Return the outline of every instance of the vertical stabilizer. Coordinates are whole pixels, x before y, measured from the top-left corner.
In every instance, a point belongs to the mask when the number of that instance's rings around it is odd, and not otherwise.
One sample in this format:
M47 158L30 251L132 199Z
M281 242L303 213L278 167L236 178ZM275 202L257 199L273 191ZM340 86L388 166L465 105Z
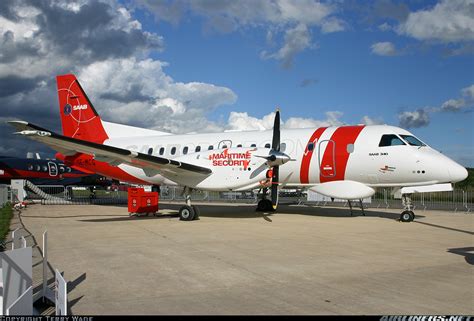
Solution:
M63 135L74 138L99 143L103 143L108 137L100 118L86 94L81 86L75 76L71 74L57 76L57 84L59 103L59 108L63 132Z

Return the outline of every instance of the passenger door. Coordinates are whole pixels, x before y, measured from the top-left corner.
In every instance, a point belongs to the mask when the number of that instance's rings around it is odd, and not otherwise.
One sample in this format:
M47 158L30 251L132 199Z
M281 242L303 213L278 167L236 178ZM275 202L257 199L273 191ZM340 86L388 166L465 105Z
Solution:
M53 177L56 177L58 174L58 168L56 163L52 162L48 162L49 175Z
M335 156L336 148L335 141L331 140L324 140L319 142L319 146L318 153L320 172L321 176L326 177L334 177L336 174L336 161Z

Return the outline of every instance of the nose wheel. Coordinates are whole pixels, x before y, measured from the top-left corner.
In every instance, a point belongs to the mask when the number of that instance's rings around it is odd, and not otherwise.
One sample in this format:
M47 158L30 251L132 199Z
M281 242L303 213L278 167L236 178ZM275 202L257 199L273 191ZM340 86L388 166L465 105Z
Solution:
M412 211L413 207L411 198L411 194L403 194L402 197L402 203L404 207L404 211L401 213L400 217L400 221L403 222L411 222L414 220L415 216L414 212Z
M412 222L414 220L415 216L415 215L413 211L405 210L407 211L403 211L400 216L400 221L403 222Z

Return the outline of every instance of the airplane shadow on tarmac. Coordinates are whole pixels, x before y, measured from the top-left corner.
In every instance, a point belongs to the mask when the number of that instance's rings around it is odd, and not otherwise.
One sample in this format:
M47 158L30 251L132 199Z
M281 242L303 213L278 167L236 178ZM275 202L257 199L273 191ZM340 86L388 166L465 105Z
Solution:
M464 256L466 262L471 265L474 265L474 247L466 247L464 248L456 248L448 249L448 252Z
M220 206L199 204L200 217L238 218L262 218L271 223L272 218L277 218L279 213L300 215L304 215L324 217L345 218L350 218L351 214L349 208L334 208L302 206L280 205L277 212L268 212L262 213L255 210L256 206L249 206L246 204L242 206ZM184 204L164 204L160 209L159 213L163 213L156 216L152 216L128 217L130 216L87 219L80 221L87 222L106 222L155 219L160 219L178 217L178 210ZM380 212L375 209L365 209L365 217L376 217L394 220L399 220L399 213ZM353 213L353 217L363 217L362 210L354 208ZM421 215L417 215L417 218L425 218Z

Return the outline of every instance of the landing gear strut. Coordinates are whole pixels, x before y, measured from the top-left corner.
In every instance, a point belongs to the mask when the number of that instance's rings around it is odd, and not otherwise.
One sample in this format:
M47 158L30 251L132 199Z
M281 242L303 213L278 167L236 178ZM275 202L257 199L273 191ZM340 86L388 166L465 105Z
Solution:
M197 206L193 206L191 203L191 189L187 187L184 188L184 193L186 201L186 205L180 208L179 210L179 214L180 220L186 221L190 221L199 219L199 216L200 212Z
M362 211L362 215L365 216L364 205L363 207L362 199L359 199L359 205ZM353 216L353 210L351 200L348 200L348 202L350 209L351 216Z
M269 189L265 187L262 191L262 198L258 203L256 211L263 212L265 212L274 211L271 200L267 199L266 197L268 190Z
M403 222L410 222L414 220L415 216L414 212L412 211L413 207L411 198L411 194L402 194L402 203L404 207L404 211L401 213L400 217L400 221Z

